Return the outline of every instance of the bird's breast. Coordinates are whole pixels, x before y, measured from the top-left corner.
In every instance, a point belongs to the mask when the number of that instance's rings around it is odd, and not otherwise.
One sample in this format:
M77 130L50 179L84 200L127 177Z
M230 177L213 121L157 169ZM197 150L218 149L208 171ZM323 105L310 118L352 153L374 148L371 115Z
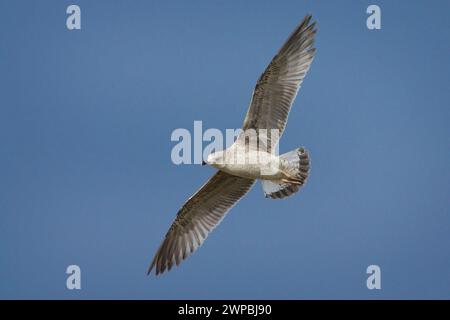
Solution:
M216 168L230 174L250 179L276 179L281 177L280 160L277 156L264 152L251 151L231 156L227 155L224 162L220 166L216 166Z

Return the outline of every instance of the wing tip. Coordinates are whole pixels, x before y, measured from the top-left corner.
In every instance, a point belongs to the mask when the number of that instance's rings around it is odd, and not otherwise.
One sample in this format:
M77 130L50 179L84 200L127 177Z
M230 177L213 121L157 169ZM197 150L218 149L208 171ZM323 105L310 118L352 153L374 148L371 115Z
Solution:
M308 12L310 13L307 13L303 19L300 24L301 28L302 26L303 28L316 23L316 21L313 21L311 24L312 18L312 13Z
M305 21L309 21L307 22L311 21L312 17L312 13L310 12L306 13L306 14L303 20Z
M153 259L153 260L149 267L148 267L146 275L149 276L150 276L150 275L152 272L155 265L155 259ZM158 270L156 270L156 275L158 275Z
M155 277L158 277L159 275L163 274L165 269L159 269L158 266L155 270ZM151 265L148 269L146 273L147 276L150 276L153 270L154 266L155 265Z

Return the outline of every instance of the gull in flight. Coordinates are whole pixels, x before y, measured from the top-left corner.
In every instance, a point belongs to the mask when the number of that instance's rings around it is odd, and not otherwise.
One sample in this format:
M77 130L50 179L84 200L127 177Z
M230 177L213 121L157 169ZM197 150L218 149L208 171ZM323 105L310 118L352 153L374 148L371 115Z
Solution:
M225 150L212 152L203 163L219 169L195 194L191 196L178 212L162 243L156 253L148 270L149 275L154 268L157 275L172 268L174 264L178 265L201 245L213 229L219 224L226 214L251 188L257 180L261 180L265 196L274 199L284 198L298 191L305 183L308 177L310 168L310 160L308 151L302 147L278 156L274 154L273 150L285 128L290 109L305 76L315 56L314 39L316 33L315 22L311 22L311 15L307 15L289 37L257 81L248 111L243 124L243 130L237 138L235 143ZM247 132L255 132L258 143L249 143L252 135Z

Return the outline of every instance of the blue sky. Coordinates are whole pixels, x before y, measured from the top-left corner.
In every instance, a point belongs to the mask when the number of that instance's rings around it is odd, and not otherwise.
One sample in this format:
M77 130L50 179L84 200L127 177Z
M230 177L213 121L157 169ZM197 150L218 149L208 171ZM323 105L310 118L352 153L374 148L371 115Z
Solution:
M62 298L209 299L410 298L450 298L450 126L449 1L443 1L232 1L76 1L82 12L82 30L66 30L66 8L72 1L0 1L0 298ZM265 199L259 183L231 212L197 252L176 269L158 278L145 276L147 266L181 204L215 171L209 167L171 164L171 132L177 128L193 129L194 120L203 120L203 128L239 128L243 120L255 81L291 31L309 11L318 22L317 56L295 102L279 149L282 153L303 145L311 151L312 171L307 185L300 193L281 201ZM366 28L366 6L375 3L382 9L382 30L371 31ZM67 291L65 268L73 263L81 267L82 290ZM366 267L372 264L381 266L382 290L366 289Z

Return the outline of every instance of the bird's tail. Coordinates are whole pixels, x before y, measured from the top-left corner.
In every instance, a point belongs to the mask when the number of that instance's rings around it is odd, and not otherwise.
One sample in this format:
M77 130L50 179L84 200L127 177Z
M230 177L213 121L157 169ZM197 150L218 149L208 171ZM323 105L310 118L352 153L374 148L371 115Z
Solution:
M280 199L291 195L295 193L305 184L310 172L310 159L308 151L302 147L301 147L279 156L286 165L282 168L289 177L290 178L280 181L262 180L262 185L265 196L274 199Z

